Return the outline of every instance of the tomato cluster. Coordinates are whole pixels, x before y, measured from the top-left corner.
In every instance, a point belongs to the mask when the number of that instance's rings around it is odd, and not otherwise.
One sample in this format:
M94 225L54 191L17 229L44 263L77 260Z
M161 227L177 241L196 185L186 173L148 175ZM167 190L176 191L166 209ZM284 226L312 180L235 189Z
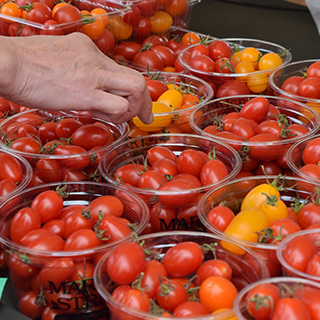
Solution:
M187 317L195 317L224 312L233 317L232 306L238 290L261 276L253 271L247 263L238 256L230 254L222 249L219 244L219 238L215 239L200 233L191 234L187 237L179 232L176 236L172 233L167 233L160 235L143 236L140 243L133 241L122 243L111 251L99 262L97 275L102 283L98 289L102 296L106 299L107 303L113 301L109 305L112 315L117 319L127 319L132 310L141 313L140 317L147 317L147 312L150 316ZM117 307L120 303L126 305L128 309ZM241 271L236 268L237 264L243 267ZM131 268L126 268L129 264ZM247 269L247 274L243 273Z
M89 35L93 35L92 39L94 40L101 37L108 21L108 14L107 10L98 7L93 9L89 12L82 11L76 6L67 2L60 2L56 3L52 0L42 1L18 0L14 1L3 2L0 9L0 13L8 16L8 19L1 19L2 34L12 36L27 36L40 34L49 35L60 35L67 34L72 32L81 31ZM27 22L23 24L18 19L22 19ZM37 23L39 27L36 27Z
M249 95L218 99L213 102L212 105L208 104L195 109L191 115L191 127L199 134L209 135L231 146L238 151L242 158L242 170L249 174L261 174L276 175L282 173L290 173L286 155L290 146L301 139L309 137L318 132L318 114L310 108L270 96L251 96Z
M29 110L29 108L19 105L1 97L0 98L0 122L9 117L17 113Z
M2 132L2 143L6 148L19 154L28 160L33 169L33 178L28 186L33 186L50 182L65 181L99 180L98 166L100 158L109 146L113 145L115 141L125 138L126 130L127 126L117 126L92 117L88 114L84 115L66 115L62 114L54 116L38 110L30 110L23 113L19 113L2 122L1 128Z
M217 39L210 42L206 42L193 45L183 50L178 58L179 63L189 72L206 80L218 87L215 91L217 97L224 97L224 93L225 87L230 88L234 91L234 95L240 94L261 93L265 93L268 88L268 78L270 74L282 65L290 61L290 57L285 55L288 53L273 52L259 47L259 43L250 43L246 46L236 39L228 41L220 39Z
M320 160L320 139L319 135L314 135L307 139L303 139L292 146L288 151L288 162L289 166L292 170L295 175L314 181L320 181L320 173L318 164Z
M102 175L106 180L120 188L124 188L139 195L146 202L150 209L150 224L145 232L154 232L170 230L197 230L202 229L197 216L197 205L200 198L208 189L234 177L240 169L240 158L232 148L222 145L211 139L194 135L166 134L156 134L139 138L130 139L109 150L101 159L99 168Z
M167 32L160 34L152 34L142 38L141 39L133 37L126 41L120 41L116 44L112 53L111 52L111 57L119 63L132 67L141 71L152 71L180 72L184 70L183 66L178 61L178 55L182 50L186 48L191 44L199 42L204 36L194 32L178 28L172 28Z
M237 308L243 317L255 320L262 320L299 319L317 319L319 315L318 311L320 300L320 287L312 284L313 283L301 281L299 278L288 279L274 278L270 282L262 281L250 286L250 289L246 290L241 297Z
M103 53L107 54L111 53L114 47L117 42L132 39L139 41L143 40L149 35L167 32L173 25L183 27L189 11L189 0L140 0L135 2L129 7L126 1L116 3L108 0L103 1L99 0L89 1L55 2L52 0L17 0L13 1L5 1L1 4L0 13L9 17L0 19L0 34L7 36L26 36L42 34L43 35L62 35L74 32L81 32L89 36ZM22 19L26 23L22 23L18 19Z
M114 173L114 178L122 184L137 188L137 193L141 195L150 206L150 224L151 232L158 232L165 228L170 230L187 228L196 224L197 208L197 202L202 188L216 183L228 176L229 170L223 161L214 158L212 153L211 155L199 150L189 149L185 149L177 156L170 148L163 146L154 146L149 149L144 164L134 162L125 164L119 167ZM144 193L145 189L149 191L149 195Z
M301 75L289 76L281 85L280 89L292 95L301 97L305 98L316 99L320 100L320 60L312 63L307 67L300 71Z
M273 182L257 177L246 178L230 182L225 186L221 186L222 190L216 189L206 195L201 201L199 208L199 217L203 224L213 233L226 234L250 247L261 256L268 266L271 276L278 276L282 274L281 265L276 256L276 251L278 247L287 236L305 229L316 228L320 226L320 215L319 196L316 183L308 183L308 189L303 187L307 184L302 180L291 177L272 176ZM237 247L226 243L227 250L241 254L241 250ZM297 257L297 253L291 258ZM300 246L303 251L304 246Z
M307 228L308 230L302 231L293 236L288 237L281 247L279 247L278 255L283 266L286 274L293 276L298 276L302 277L319 282L320 276L319 244L319 228L320 224L318 223Z
M1 151L0 154L0 198L2 202L6 196L13 193L18 190L20 190L25 187L28 182L29 177L31 174L28 169L29 167L23 160L23 159L16 156L7 152Z
M171 26L185 27L185 22L189 9L189 0L140 0L131 2L129 10L124 10L124 16L117 15L110 19L109 28L113 33L117 40L127 40L132 37L143 39L151 34L163 33L169 30Z
M54 190L40 187L35 191L18 196L10 202L9 214L2 221L2 234L13 243L4 247L11 280L15 286L18 297L18 310L32 319L47 319L44 313L49 311L45 308L52 308L56 313L61 315L88 312L94 313L105 308L104 303L98 294L93 283L93 274L95 265L102 255L114 245L119 243L131 236L133 229L138 235L147 223L146 208L138 198L132 197L127 193L108 187L103 184L80 183L60 185ZM82 191L81 202L76 195Z
M132 129L129 133L129 137L136 137L163 131L168 132L172 130L177 133L181 132L190 133L193 131L189 124L189 117L194 107L200 103L206 103L213 95L211 87L201 80L191 76L168 73L150 73L145 77L147 86L153 103L153 109L154 119L152 123L147 125L141 121L138 117L134 117L130 123Z

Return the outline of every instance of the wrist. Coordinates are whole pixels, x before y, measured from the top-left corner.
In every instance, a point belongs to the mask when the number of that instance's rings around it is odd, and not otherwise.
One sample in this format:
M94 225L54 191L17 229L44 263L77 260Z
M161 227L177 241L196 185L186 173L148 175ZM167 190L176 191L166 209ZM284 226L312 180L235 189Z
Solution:
M17 69L17 53L14 46L13 41L10 37L0 36L0 74L5 76L0 77L0 96L6 97L6 96L11 94L10 89L13 85L13 82L15 78L15 74Z

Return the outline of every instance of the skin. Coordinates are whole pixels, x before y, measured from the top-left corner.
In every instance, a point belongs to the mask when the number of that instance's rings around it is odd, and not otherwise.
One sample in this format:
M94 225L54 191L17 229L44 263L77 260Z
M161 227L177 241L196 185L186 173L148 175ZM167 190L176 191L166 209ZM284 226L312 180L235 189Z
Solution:
M62 111L69 110L85 111L90 110L93 115L114 123L120 123L128 121L137 115L146 124L152 123L153 117L151 110L152 104L144 77L138 71L119 65L102 53L86 35L79 33L72 33L65 36L0 37L0 74L7 75L0 78L0 96L8 100L27 107Z

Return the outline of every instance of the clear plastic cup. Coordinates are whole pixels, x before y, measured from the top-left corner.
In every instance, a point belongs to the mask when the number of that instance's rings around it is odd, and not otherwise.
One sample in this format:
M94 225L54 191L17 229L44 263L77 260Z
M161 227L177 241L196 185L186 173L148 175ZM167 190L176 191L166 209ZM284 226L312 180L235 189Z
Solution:
M7 157L11 158L16 161L12 163L13 167L8 163L1 163L7 167L2 169L0 185L2 189L0 199L0 204L4 202L8 198L24 190L29 183L32 177L32 169L28 161L27 161L22 157L13 153L8 150L0 149L0 157L2 157L3 161L7 161Z
M288 134L279 140L263 141L249 141L243 138L235 139L228 136L220 136L205 130L208 127L214 125L220 126L223 117L235 112L239 112L246 102L250 101L255 98L259 98L261 96L253 95L241 95L237 96L232 96L213 100L195 109L191 114L189 119L190 125L197 134L208 136L231 146L238 151L241 156L243 164L243 170L255 172L260 163L274 161L279 168L284 170L289 168L286 153L290 146L306 138L314 136L319 130L320 123L318 113L310 107L302 103L294 101L290 99L271 96L263 96L271 105L275 106L288 123L279 125L285 130L290 130L291 125L303 125L307 132L302 132L298 135L292 136ZM281 119L277 117L272 119L277 121ZM270 117L261 121L260 123L270 119ZM228 129L223 130L228 132Z
M319 112L320 108L320 99L314 99L305 97L285 91L282 88L283 83L288 79L292 77L297 77L295 76L303 77L309 67L314 63L320 61L316 59L311 59L309 60L295 61L283 66L278 70L270 74L269 81L269 85L274 94L274 95L291 99L297 101L301 102L313 108Z
M255 281L269 277L268 272L265 266L256 254L247 247L243 247L245 254L240 256L231 253L220 245L221 240L233 242L221 236L200 232L178 231L172 232L162 232L146 235L139 237L139 241L144 243L144 247L153 252L150 256L146 255L146 261L153 259L155 253L159 253L159 262L168 250L179 243L192 241L200 245L207 244L214 244L216 251L216 259L221 259L230 264L232 271L232 276L231 280L238 290L240 290ZM111 252L110 250L99 262L95 270L94 281L98 291L105 301L110 311L110 320L130 319L141 320L149 319L154 320L166 319L164 316L138 311L118 301L112 296L112 292L117 286L110 278L106 269L106 265ZM205 319L209 320L224 319L234 316L232 308L227 310L204 316L192 317L187 319ZM215 258L210 251L204 256L204 262ZM192 281L192 275L187 277ZM180 316L175 319L185 319Z
M80 317L84 314L91 319L101 319L107 312L103 301L94 287L92 276L94 268L99 259L110 249L126 240L130 239L133 233L140 234L147 225L149 218L149 211L144 202L137 196L125 190L119 191L115 186L103 183L83 181L85 182L67 182L63 184L52 183L27 189L9 199L1 205L1 219L0 242L2 247L5 251L8 264L9 278L12 285L15 303L18 311L33 319L44 319L48 308L62 319L69 319L73 317ZM101 242L95 247L88 246L87 249L63 250L50 250L24 246L21 241L13 241L10 235L14 236L10 229L14 216L19 210L29 207L34 199L44 191L50 191L63 186L65 193L63 201L63 208L60 215L56 220L66 221L69 217L66 211L70 210L71 216L77 206L79 210L88 209L93 201L103 196L115 196L122 204L124 209L121 218L134 227L133 231L115 240ZM25 313L23 308L25 296L33 293L38 299L38 308L36 313ZM89 241L90 237L79 238L78 243ZM107 238L109 228L101 237ZM48 245L50 246L54 238L50 238ZM28 238L30 233L25 234Z
M102 154L115 145L126 139L129 132L129 127L127 123L119 124L116 125L92 116L88 113L70 112L71 113L59 112L51 113L41 110L32 109L15 115L1 122L0 127L0 144L3 149L9 151L22 157L29 162L33 170L33 176L28 186L29 187L46 183L62 181L100 181L101 177L98 171L98 164ZM76 142L72 143L74 137L73 133L76 128L83 130L85 126L90 127L93 131L86 131L88 134L81 134ZM77 123L75 128L65 122L70 120ZM97 128L98 133L93 139L89 132L94 133ZM61 133L57 134L57 128L59 124L65 129L59 129ZM77 144L79 146L78 140L83 147L74 149ZM33 130L28 132L24 131L25 127ZM13 145L20 140L18 148ZM101 136L104 137L100 144L99 140ZM68 132L68 128L74 128ZM59 152L58 148L62 148Z
M193 6L201 2L201 0L183 0L178 2L173 0L158 2L160 1L148 0L117 0L115 1L132 8L136 8L140 9L143 18L149 18L152 24L152 33L162 33L166 31L166 27L170 26L175 26L183 28L187 27L189 23L192 11ZM154 22L157 19L163 25L156 28ZM139 35L139 32L136 33ZM135 36L135 33L132 34Z
M258 281L247 286L239 292L234 302L234 308L235 314L238 320L253 320L258 318L252 316L252 310L249 314L246 304L246 300L251 290L255 289L257 286L264 285L272 284L281 291L283 295L291 289L291 297L293 292L293 297L301 299L303 301L309 301L306 299L310 299L310 294L312 295L316 294L316 295L320 294L320 286L318 283L298 277L292 277L292 278L283 276L285 277L277 277L265 279ZM309 311L314 318L318 317L317 311L313 308L308 306ZM270 309L274 309L274 307Z
M284 275L290 277L297 277L302 278L319 283L320 286L320 274L316 270L316 262L318 258L320 243L319 241L320 237L320 228L316 224L315 228L311 227L291 235L287 237L283 241L278 247L277 252L277 256L282 268ZM305 238L310 241L311 245L307 247L302 245L302 247L294 247L294 243L306 243L308 242L303 242ZM301 252L302 248L302 254L299 259L295 260L295 258L291 256L295 252Z
M312 154L312 151L310 150L310 146L315 145L318 139L319 141L320 135L318 134L312 136L304 138L304 140L298 141L289 148L287 154L287 160L289 168L291 169L294 175L302 178L308 180L312 181L315 183L319 183L319 178L316 173L316 171L313 172L313 165L317 170L316 165L317 154ZM304 153L308 153L309 157L313 158L312 162L307 162L310 161L305 158ZM312 147L313 151L317 151L315 147Z
M141 121L137 124L131 121L129 122L132 127L136 127L142 130L138 133L146 135L163 130L175 130L176 133L193 133L193 131L189 124L188 120L192 111L197 107L204 105L213 98L213 90L209 84L201 79L193 76L178 73L162 72L150 72L148 73L142 73L146 76L150 77L150 79L158 79L168 85L174 85L182 94L182 95L191 93L197 98L199 99L199 103L194 105L190 105L190 107L181 109L172 107L170 112L154 113L154 119L152 123L148 125L141 123L141 127L139 124ZM164 120L167 124L164 128L158 125L159 123L163 123Z
M127 140L111 149L103 155L100 162L99 169L103 177L110 183L121 189L129 190L143 198L150 208L153 218L151 224L151 232L155 232L173 230L202 230L203 228L198 219L196 210L200 197L210 189L233 179L241 168L241 162L240 157L234 149L223 143L218 142L208 137L188 134L183 135L179 134L163 133L165 134L156 134ZM167 147L178 156L183 150L190 149L198 151L202 151L207 154L215 150L216 159L222 161L227 168L228 172L226 176L212 184L191 189L172 189L172 191L156 190L148 188L141 188L124 183L114 175L117 169L125 165L133 163L143 165L147 159L148 150L154 146ZM160 212L162 208L167 210Z
M201 198L198 207L198 216L201 222L208 232L222 236L227 235L240 244L253 250L259 255L268 267L271 277L282 276L282 268L277 256L277 247L286 239L287 235L282 238L275 241L272 237L268 238L268 234L262 232L268 228L255 230L259 235L256 240L248 241L243 234L238 234L233 232L229 234L222 228L212 223L208 216L211 210L219 206L224 206L232 210L235 216L241 211L241 205L246 195L254 188L268 182L272 182L278 178L277 186L282 188L280 191L280 198L288 207L296 201L300 204L304 202L310 202L317 190L318 184L307 181L303 179L287 176L268 176L267 181L265 176L254 176L250 177L246 177L229 181L217 188L213 188ZM240 233L245 230L248 226L244 226L240 220L238 227ZM301 230L301 227L296 229L297 230L294 234ZM280 219L285 219L282 215ZM252 220L243 222L250 222Z
M233 48L233 54L237 51L252 47L258 49L262 55L269 53L276 53L281 55L283 61L281 65L275 68L263 71L256 71L249 73L234 73L236 72L229 73L209 72L199 71L189 65L189 59L191 51L196 45L192 45L182 50L178 57L178 61L184 68L184 73L189 73L203 79L216 86L215 95L217 97L221 97L225 96L222 91L220 93L219 86L228 87L232 93L227 95L241 94L236 90L241 90L242 94L253 94L264 93L268 88L268 79L270 75L281 67L286 65L292 60L292 56L289 50L279 44L277 44L257 39L235 38L224 38L219 40L225 41L230 44L231 48ZM230 83L228 82L236 80L239 82Z

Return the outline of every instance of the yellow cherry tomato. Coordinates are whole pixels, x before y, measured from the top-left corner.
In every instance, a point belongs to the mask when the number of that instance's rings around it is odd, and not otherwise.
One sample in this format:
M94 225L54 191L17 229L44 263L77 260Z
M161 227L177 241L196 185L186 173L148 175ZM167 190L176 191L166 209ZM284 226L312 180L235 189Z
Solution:
M98 19L102 21L105 27L107 27L109 18L108 13L107 11L101 8L94 8L90 13Z
M277 67L281 65L283 62L280 56L276 53L270 52L272 53L267 53L262 56L259 60L258 67L259 70L269 70Z
M171 122L171 113L172 111L170 107L160 102L152 102L152 110L154 117L154 121L150 124L146 124L141 121L137 116L132 119L133 124L140 129L144 131L148 131L152 132L162 130L164 126L165 127L168 126Z
M261 74L256 74L252 73L254 74L248 75L247 80L247 85L250 91L254 92L255 93L259 93L263 92L267 89L268 85L268 75L263 73Z
M103 21L99 19L94 17L90 14L89 14L82 15L82 23L81 31L88 36L94 41L95 41L101 38L104 32L105 28Z
M6 2L2 4L0 8L0 13L4 15L10 16L12 18L20 18L22 14L22 11L16 3L12 2ZM15 21L9 19L4 19L5 22L10 23L14 23Z
M176 72L176 69L175 68L170 66L167 66L163 68L162 71L167 72L174 72L172 73Z
M251 208L244 210L240 211L232 220L226 229L225 229L224 233L233 237L238 240L253 242L258 242L258 233L262 230L267 228L269 224L265 213L261 209L257 208ZM226 249L236 254L243 255L245 254L245 250L235 244L225 241L221 241L221 245Z
M149 18L151 25L151 31L154 33L162 33L168 31L172 25L173 21L173 20L172 16L168 13L164 11L157 11L154 15Z
M231 60L236 66L239 62L240 64L241 59L240 61L241 51L237 51L233 53L231 57Z
M310 106L312 108L320 114L320 103L307 102L306 105Z
M286 204L280 199L274 195L270 194L265 194L266 199L265 200L261 206L260 209L265 213L268 220L269 225L270 224L275 221L280 219L284 219L288 217L288 212Z
M245 61L250 62L254 65L255 69L258 67L258 62L261 55L260 51L256 48L252 47L247 47L241 51L240 57L240 61Z
M117 15L110 17L109 18L107 28L108 28L117 40L126 40L130 38L133 32L133 26L126 23L121 16Z
M246 74L251 73L255 71L255 69L252 63L247 61L240 61L235 67L235 72L239 74L243 74L242 73ZM237 79L243 81L247 81L247 77L245 76L241 77L237 77Z
M170 89L181 90L182 88L180 83L176 84L178 83L168 83L167 85L168 89Z
M234 313L233 309L231 308L223 308L219 309L211 313L212 314L218 314L224 312L224 313L228 312L228 314L231 313L229 314L233 313L233 315L228 315L225 317L223 317L223 320L238 320L238 319Z
M156 102L158 102L162 103L168 106L172 109L175 109L180 107L182 103L182 95L178 90L174 89L169 89L160 95Z
M235 67L235 72L238 73L250 73L255 71L255 69L252 63L253 62L244 61L240 61Z
M265 194L272 195L279 199L280 197L280 193L278 189L275 185L277 181L276 180L271 184L267 183L263 183L258 185L248 192L244 198L241 205L241 211L252 208L260 208L266 200L266 198Z

